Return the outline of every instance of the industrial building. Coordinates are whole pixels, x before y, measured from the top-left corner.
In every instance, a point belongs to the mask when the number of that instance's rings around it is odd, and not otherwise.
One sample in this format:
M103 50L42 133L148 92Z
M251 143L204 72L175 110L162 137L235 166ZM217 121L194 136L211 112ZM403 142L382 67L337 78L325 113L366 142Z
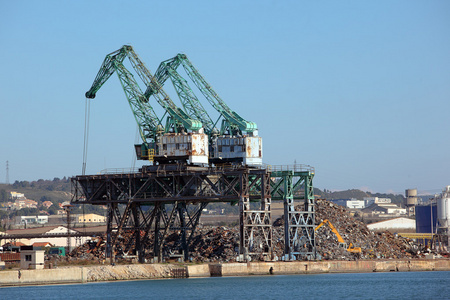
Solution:
M15 219L15 224L23 225L32 224L36 224L40 225L47 224L48 222L48 216L44 215L45 216L16 216Z
M106 217L104 216L99 215L95 214L75 214L77 215L72 215L72 217L75 225L77 223L83 224L100 223L106 223Z
M373 204L386 204L391 203L391 199L389 198L370 197L369 197L365 197L363 198L364 202L366 208L367 207Z
M66 235L68 231L66 226L47 226L45 227L40 227L24 229L10 230L6 231L6 235L11 236L20 236L14 240L16 241L30 246L36 243L49 243L55 246L65 247L68 243L68 238ZM70 239L70 244L74 246L82 244L91 238L86 236L82 237L76 235L80 232L79 231L70 229L69 232L73 235ZM83 228L79 230L90 230ZM101 230L105 230L104 226ZM0 239L2 238L0 235Z
M396 231L415 231L416 229L416 224L415 220L403 217L399 217L393 219L385 220L369 224L367 226L370 230L375 231L381 231L385 230Z
M330 201L338 205L343 206L347 208L354 209L363 209L365 206L365 202L362 200L358 200L354 198L350 198L352 199L334 199Z
M416 233L425 233L438 234L439 242L448 247L450 244L450 186L446 186L443 190L441 194L436 195L427 205L415 205L414 209L410 209L410 212L414 210L416 218ZM416 203L418 202L412 200L410 204ZM416 195L418 194L413 192L412 195Z
M373 215L373 216L377 216L385 218L396 216L406 215L406 209L400 207L393 203L372 203L371 205L367 207L362 210L364 213L369 213Z

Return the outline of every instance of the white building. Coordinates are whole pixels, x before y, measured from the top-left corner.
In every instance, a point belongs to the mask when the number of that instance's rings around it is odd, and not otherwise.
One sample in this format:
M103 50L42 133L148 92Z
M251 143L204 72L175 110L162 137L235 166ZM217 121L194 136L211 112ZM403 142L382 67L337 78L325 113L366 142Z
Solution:
M362 209L366 206L364 206L364 201L362 200L358 200L354 198L350 198L352 199L342 199L330 200L334 203L338 205L343 206L347 208L358 209Z
M367 207L373 204L384 204L391 203L391 199L389 198L370 197L369 197L364 197L363 199L365 203L365 207Z
M16 240L26 245L31 245L38 242L48 242L57 247L65 247L67 244L67 237L63 235L67 234L67 227L63 226L48 226L44 227L40 227L24 229L10 230L6 233L11 235L18 234L26 234L41 235L43 236L38 238L24 239L26 238ZM71 237L70 242L72 247L74 247L85 243L86 241L92 239L89 237ZM77 231L71 229L70 232L72 234L77 233ZM49 234L51 234L54 236L45 237ZM63 236L58 236L59 233Z
M22 193L20 193L12 191L10 193L10 198L11 200L20 199L25 199L25 195Z
M44 250L22 250L21 248L20 255L20 265L21 269L44 269Z
M398 218L390 219L389 220L385 220L367 225L368 229L373 231L384 230L414 230L415 232L416 226L415 220L407 218L401 217Z
M48 222L48 216L16 216L15 219L15 224L47 224Z
M398 207L396 204L392 203L385 203L377 204L373 203L373 204L363 210L363 212L367 213L371 213L374 217L376 215L380 217L386 217L395 216L406 215L407 212L406 209Z

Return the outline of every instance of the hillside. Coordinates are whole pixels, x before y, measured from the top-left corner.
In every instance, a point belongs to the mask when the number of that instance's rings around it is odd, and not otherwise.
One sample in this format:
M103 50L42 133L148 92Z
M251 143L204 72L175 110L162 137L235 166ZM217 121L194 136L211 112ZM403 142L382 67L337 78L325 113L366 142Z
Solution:
M58 202L71 201L71 187L70 180L65 178L62 179L56 178L52 180L47 180L39 179L39 180L30 182L26 181L15 181L15 183L8 185L4 184L0 184L0 194L4 190L8 196L10 191L14 191L19 193L23 193L28 199L34 200L39 202L44 196L48 200L55 200ZM0 195L0 201L3 201L7 199L3 199L2 194Z
M46 180L40 179L36 181L15 181L12 185L0 184L0 204L4 209L9 196L9 192L13 191L24 194L26 198L38 202L38 209L21 209L20 211L8 212L4 211L0 213L0 217L19 215L34 215L46 210L50 214L55 214L57 209L59 209L58 204L67 201L71 201L71 184L69 178L55 178L52 180ZM391 198L393 203L404 205L405 198L401 195L386 194L365 192L357 189L352 189L345 191L337 191L333 192L325 189L323 191L314 187L314 193L318 198L327 200L355 198L361 200L365 197L374 197ZM207 208L225 214L238 214L239 210L237 205L232 206L228 203L210 203ZM85 212L105 213L100 207L95 206L85 205ZM45 201L49 201L56 204L49 209L44 208L41 204ZM74 209L74 213L82 209L79 207Z
M356 189L352 189L344 191L336 191L334 192L326 190L322 191L315 188L314 191L315 195L319 198L328 200L341 199L349 199L354 198L362 201L364 197L370 197L389 198L393 201L391 202L403 206L405 202L405 197L400 194L396 194L376 193L366 192Z
M0 184L0 219L10 219L16 216L22 216L41 215L46 214L51 215L55 215L60 208L59 204L66 201L71 201L72 197L71 192L71 184L69 178L64 177L63 179L55 178L52 180L46 180L40 179L36 181L16 181L12 184L8 185L4 184ZM9 198L11 192L23 193L26 199L37 201L37 208L29 207L16 210L7 209L7 202L13 202L15 201ZM104 215L105 211L102 207L89 205L84 205L84 213L95 213L100 215ZM73 214L83 213L83 208L81 204L72 209ZM53 205L46 207L42 203L49 200Z

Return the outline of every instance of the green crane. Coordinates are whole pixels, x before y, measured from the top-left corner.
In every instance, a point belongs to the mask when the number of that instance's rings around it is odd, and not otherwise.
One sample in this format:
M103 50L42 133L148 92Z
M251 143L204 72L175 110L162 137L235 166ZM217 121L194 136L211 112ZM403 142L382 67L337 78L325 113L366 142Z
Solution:
M115 71L118 76L138 126L140 135L143 142L141 154L139 158L142 159L149 158L150 154L155 152L158 137L164 130L160 120L157 116L152 107L142 92L132 74L124 67L123 62L128 53L126 46L111 53L106 56L94 81L90 89L85 94L86 98L94 99L98 91Z
M181 128L189 130L196 131L200 130L203 123L189 116L181 109L176 106L167 94L162 88L162 86L157 79L153 76L145 65L134 51L131 46L123 46L127 48L129 59L134 69L145 84L147 89L152 91L151 95L153 95L157 101L166 111L169 115L166 127L166 132L168 132L170 127L176 134ZM146 99L149 99L150 93L146 92L145 95Z
M192 117L201 121L209 138L209 163L220 164L242 164L254 166L262 164L262 139L258 136L256 123L247 121L229 108L226 104L207 82L190 61L185 54L179 54L174 57L162 62L155 73L155 77L159 83L164 84L168 78L170 78L187 114ZM188 83L177 71L181 64L189 77L208 101L219 113L219 118L214 122L193 92ZM155 89L148 86L145 95L152 95ZM217 124L222 120L220 131L215 128Z
M188 115L201 121L203 125L205 132L210 137L219 133L215 126L215 124L192 90L187 82L176 70L181 62L178 55L176 57L162 62L155 74L155 76L159 82L164 83L169 76L184 108ZM150 95L154 92L150 85L144 94Z
M86 94L87 98L91 99L95 98L97 92L115 71L118 76L137 123L139 127L139 131L143 142L138 157L142 159L150 158L155 151L158 155L157 147L159 138L165 132L171 131L176 133L185 129L187 130L198 131L202 128L201 122L191 118L182 110L176 106L162 88L160 83L155 79L134 51L130 45L125 45L121 48L111 53L106 56L94 81L90 89ZM139 87L133 75L124 67L123 62L127 56L131 64L141 79L151 90L158 103L164 108L169 115L165 127L162 126L161 121L157 116L149 102L149 95L144 94Z
M195 116L204 123L205 130L213 132L216 123L223 117L219 135L242 135L244 132L251 135L258 129L256 123L245 120L234 111L230 109L227 105L213 89L210 85L193 65L185 54L180 54L168 60L162 62L155 74L156 79L162 84L170 77L185 109L191 117ZM187 74L208 101L220 114L219 119L214 123L206 111L193 93L186 80L179 75L177 68L182 65ZM147 88L146 95L151 95L154 91L152 89Z

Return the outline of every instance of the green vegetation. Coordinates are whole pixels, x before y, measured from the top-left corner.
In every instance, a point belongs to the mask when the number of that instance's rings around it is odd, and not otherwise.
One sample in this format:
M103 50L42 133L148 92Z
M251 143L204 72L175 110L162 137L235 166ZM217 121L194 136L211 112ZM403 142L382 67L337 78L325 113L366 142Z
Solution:
M36 181L15 181L12 185L0 184L0 220L17 216L41 215L47 213L54 216L60 208L59 203L72 200L70 179L65 177L61 179L56 177L52 180L46 180L40 179ZM405 198L401 195L376 193L365 192L357 189L353 189L345 191L339 191L333 192L326 189L322 190L314 188L314 193L317 197L329 200L354 198L362 200L365 197L370 197L391 198L393 203L404 205ZM22 193L29 199L36 201L38 203L37 208L25 208L18 210L7 210L6 203L10 201L9 194L12 191ZM239 206L226 203L209 203L205 209L216 211L217 214L239 214ZM72 210L72 214L92 213L104 215L105 211L102 207L90 205L77 205ZM48 208L42 205L45 201L50 201L53 205ZM251 205L258 205L253 203Z
M59 205L64 202L68 201L70 202L72 198L71 189L71 183L69 178L65 177L61 179L56 177L52 180L46 180L40 179L36 181L16 181L12 184L8 185L4 184L0 184L0 219L14 218L16 216L33 216L47 214L52 215L56 215L57 211L61 209ZM13 210L7 209L7 202L14 202L14 200L9 199L10 193L12 191L24 194L27 199L37 201L37 208L23 208L19 210ZM92 213L104 215L105 211L104 209L98 206L86 205L77 205L72 210L72 214ZM48 208L42 204L48 200L53 204Z
M404 196L400 194L393 194L377 193L365 192L357 189L353 189L344 191L339 191L333 192L326 189L322 190L314 188L314 194L318 196L323 199L331 200L336 199L349 199L354 198L362 201L364 197L369 197L390 198L393 203L400 205L404 205L405 201L406 201Z

